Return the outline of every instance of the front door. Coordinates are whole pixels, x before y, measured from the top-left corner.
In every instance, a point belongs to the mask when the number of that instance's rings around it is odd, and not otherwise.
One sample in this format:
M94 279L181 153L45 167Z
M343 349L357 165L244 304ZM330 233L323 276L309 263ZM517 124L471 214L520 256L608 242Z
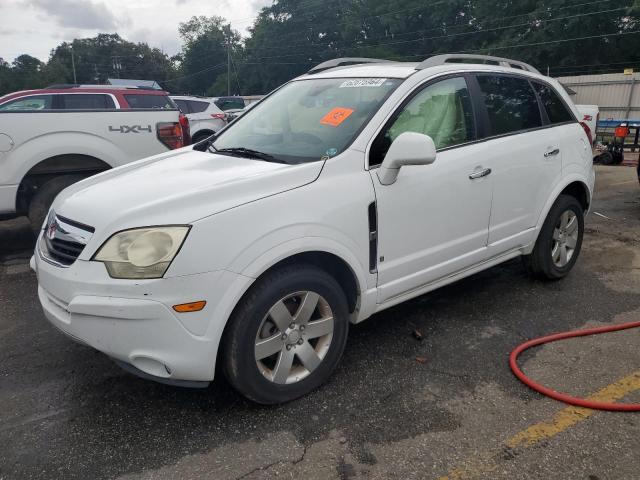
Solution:
M492 194L492 178L483 161L486 150L482 144L469 144L476 139L475 120L466 80L460 76L446 78L419 88L394 115L373 143L370 155L370 166L380 164L392 141L402 133L408 131L426 134L432 137L438 151L436 160L431 166L403 166L395 183L384 186L379 181L374 167L370 171L375 188L378 214L378 304L464 269L485 259Z

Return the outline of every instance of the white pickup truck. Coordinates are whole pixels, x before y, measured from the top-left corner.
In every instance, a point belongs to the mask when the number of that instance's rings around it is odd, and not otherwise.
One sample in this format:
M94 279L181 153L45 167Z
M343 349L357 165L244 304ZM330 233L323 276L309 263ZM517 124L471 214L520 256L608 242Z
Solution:
M188 128L177 109L111 109L86 111L74 110L0 110L0 218L9 218L19 215L28 215L34 230L38 230L44 221L48 208L58 193L68 186L91 175L143 158L183 146L188 136Z

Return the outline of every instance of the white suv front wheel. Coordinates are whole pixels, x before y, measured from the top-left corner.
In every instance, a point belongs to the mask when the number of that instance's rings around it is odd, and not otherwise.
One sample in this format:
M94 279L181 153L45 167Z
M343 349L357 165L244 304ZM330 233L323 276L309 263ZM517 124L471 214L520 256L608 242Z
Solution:
M336 280L323 270L312 265L287 265L260 278L241 301L232 317L223 337L223 366L226 376L234 388L247 397L259 403L268 404L282 403L299 397L318 387L328 378L339 361L346 343L348 328L348 307L345 294Z

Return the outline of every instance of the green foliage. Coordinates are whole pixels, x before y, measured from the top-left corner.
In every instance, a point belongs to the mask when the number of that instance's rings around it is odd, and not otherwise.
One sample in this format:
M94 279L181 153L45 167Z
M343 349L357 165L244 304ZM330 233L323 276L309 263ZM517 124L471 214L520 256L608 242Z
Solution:
M240 49L240 35L224 25L224 19L220 17L193 16L189 21L180 24L179 33L184 42L180 72L184 74L182 78L167 82L167 87L174 90L203 95L211 88L220 72L226 70L227 60L227 48L229 44L233 55L237 56Z
M40 88L53 83L74 83L72 53L75 64L77 83L101 84L106 82L107 78L118 77L124 78L149 79L160 81L176 76L175 62L157 48L152 48L144 43L134 43L126 41L116 34L100 34L93 38L77 39L72 42L64 42L52 50L49 60L46 64L35 58L25 55L20 56L8 67L0 67L0 95L16 90L30 88Z
M531 63L542 71L549 69L552 76L620 71L625 67L640 69L640 48L639 0L430 0L274 0L272 4L261 9L247 38L243 39L220 17L194 17L180 25L179 32L184 44L180 54L172 58L155 48L125 41L116 34L104 34L59 45L45 64L29 56L20 57L11 65L0 65L0 94L16 89L36 87L55 82L72 82L71 50L73 49L78 83L100 83L113 76L157 80L167 89L174 92L215 95L232 94L254 94L265 93L327 59L346 56L360 56L410 61L419 61L436 53L459 52L490 54L515 58ZM232 68L227 70L229 50Z
M262 9L246 41L241 78L246 82L245 92L264 92L305 71L314 64L335 57L360 56L411 61L419 61L437 53L475 53L511 57L531 63L543 71L550 70L551 75L621 71L624 65L640 67L640 34L624 34L640 30L638 19L640 0L605 0L598 2L590 0L451 0L426 2L419 0L396 0L392 2L380 0L278 0L272 6Z

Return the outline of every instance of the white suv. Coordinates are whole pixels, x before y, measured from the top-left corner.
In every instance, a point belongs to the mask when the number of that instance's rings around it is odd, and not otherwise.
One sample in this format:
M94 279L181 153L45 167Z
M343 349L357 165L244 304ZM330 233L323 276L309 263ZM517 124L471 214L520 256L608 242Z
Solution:
M171 98L174 101L181 111L189 119L190 132L193 145L211 136L225 127L228 121L228 115L216 105L214 99L190 96L176 96L172 95Z
M591 149L576 110L560 84L521 62L491 57L445 56L432 57L421 63L401 63L364 59L342 59L326 62L281 87L208 142L156 156L106 172L69 187L55 201L40 236L32 264L38 275L40 300L48 320L68 335L105 353L131 372L170 384L197 387L209 384L219 363L232 385L250 399L267 404L292 400L319 386L333 372L345 348L349 324L359 322L382 310L520 255L531 272L542 278L557 279L569 274L579 254L594 183Z

